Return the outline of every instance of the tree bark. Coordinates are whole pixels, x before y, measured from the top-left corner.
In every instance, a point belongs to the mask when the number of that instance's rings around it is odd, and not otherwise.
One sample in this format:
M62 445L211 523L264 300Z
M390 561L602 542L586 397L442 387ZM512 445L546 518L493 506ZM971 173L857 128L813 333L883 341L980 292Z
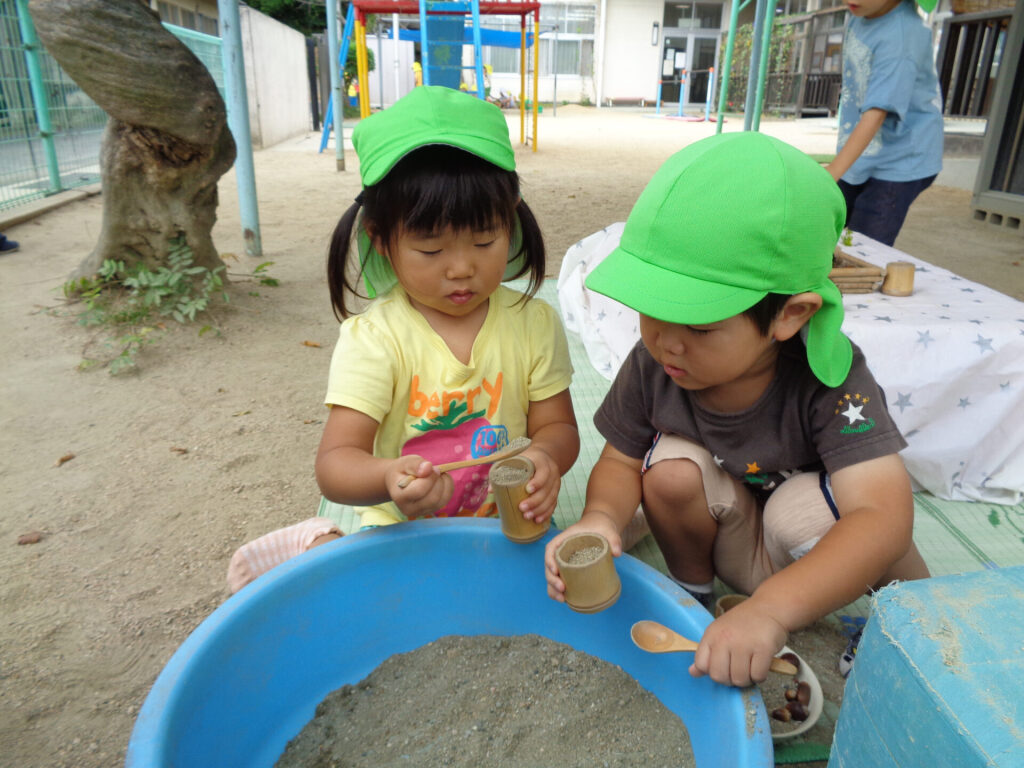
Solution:
M98 243L76 270L76 276L94 275L105 259L123 260L127 264L144 263L150 270L165 262L171 241L183 236L194 255L196 265L212 268L224 266L211 239L218 199L217 182L235 161L235 144L227 126L225 105L209 72L190 50L162 26L157 14L139 0L30 0L29 8L41 41L60 66L109 116L102 142L100 162L103 197L103 220Z

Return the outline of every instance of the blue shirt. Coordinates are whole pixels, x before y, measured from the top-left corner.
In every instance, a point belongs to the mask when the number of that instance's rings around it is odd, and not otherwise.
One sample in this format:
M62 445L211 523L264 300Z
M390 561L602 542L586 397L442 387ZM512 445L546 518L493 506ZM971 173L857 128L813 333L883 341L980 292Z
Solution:
M864 112L875 107L889 113L877 134L842 179L851 184L861 184L872 178L888 181L912 181L933 176L942 169L943 123L940 91L933 58L931 34L918 14L915 3L905 0L887 14L874 19L852 17L848 25L843 48L843 74L838 126L838 149L842 148Z

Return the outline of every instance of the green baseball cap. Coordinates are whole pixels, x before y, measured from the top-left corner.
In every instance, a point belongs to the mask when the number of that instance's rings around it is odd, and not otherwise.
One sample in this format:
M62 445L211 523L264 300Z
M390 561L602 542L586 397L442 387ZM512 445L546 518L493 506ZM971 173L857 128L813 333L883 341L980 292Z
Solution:
M841 331L843 316L841 293L828 276L832 266L832 254L844 226L846 202L831 175L809 156L786 143L757 132L719 134L691 144L668 159L654 175L630 212L618 247L601 262L587 278L586 286L655 319L680 324L710 324L744 312L770 293L791 294L814 292L821 296L824 304L809 320L805 340L809 364L816 377L828 386L839 386L847 377L852 357L851 344Z
M515 171L515 157L504 115L498 107L473 95L442 86L418 86L391 106L360 121L353 132L352 141L360 162L361 177L364 187L376 184L407 154L420 147L433 144L451 145L469 152L505 170Z

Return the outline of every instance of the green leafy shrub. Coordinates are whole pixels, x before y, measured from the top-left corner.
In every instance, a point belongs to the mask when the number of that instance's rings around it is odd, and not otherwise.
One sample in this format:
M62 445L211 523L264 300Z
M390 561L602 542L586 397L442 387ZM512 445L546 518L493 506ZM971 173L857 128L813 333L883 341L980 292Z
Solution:
M100 346L106 351L103 355L82 359L79 369L106 366L112 375L136 368L139 351L160 337L168 320L186 325L207 314L214 302L229 303L229 296L224 287L224 266L212 269L194 264L194 255L184 236L171 240L166 263L152 270L142 264L127 265L121 260L105 260L96 276L74 280L63 285L65 300L82 306L75 311L80 325L87 327L103 327L107 333ZM266 286L277 286L278 281L266 272L273 262L265 262L254 269L251 277ZM205 323L198 332L201 337L216 327Z

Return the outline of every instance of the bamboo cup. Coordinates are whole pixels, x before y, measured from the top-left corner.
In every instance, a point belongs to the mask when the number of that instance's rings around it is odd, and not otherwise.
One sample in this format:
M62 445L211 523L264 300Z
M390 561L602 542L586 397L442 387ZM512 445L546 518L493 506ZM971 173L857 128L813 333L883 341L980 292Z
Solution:
M526 488L535 471L535 467L529 459L522 456L516 456L495 463L489 473L489 481L493 490L493 495L498 508L502 531L510 540L520 543L530 543L542 537L549 530L551 517L539 524L524 517L518 505L529 495Z
M747 599L747 595L735 594L727 594L719 597L714 606L714 617L718 618L732 608Z
M894 296L909 296L913 292L915 268L913 263L902 261L887 263L885 277L881 289L882 294Z
M621 583L616 571L609 544L603 536L591 533L579 533L566 538L556 550L556 561L561 578L565 585L565 599L570 608L581 613L599 612L615 603L621 591Z

